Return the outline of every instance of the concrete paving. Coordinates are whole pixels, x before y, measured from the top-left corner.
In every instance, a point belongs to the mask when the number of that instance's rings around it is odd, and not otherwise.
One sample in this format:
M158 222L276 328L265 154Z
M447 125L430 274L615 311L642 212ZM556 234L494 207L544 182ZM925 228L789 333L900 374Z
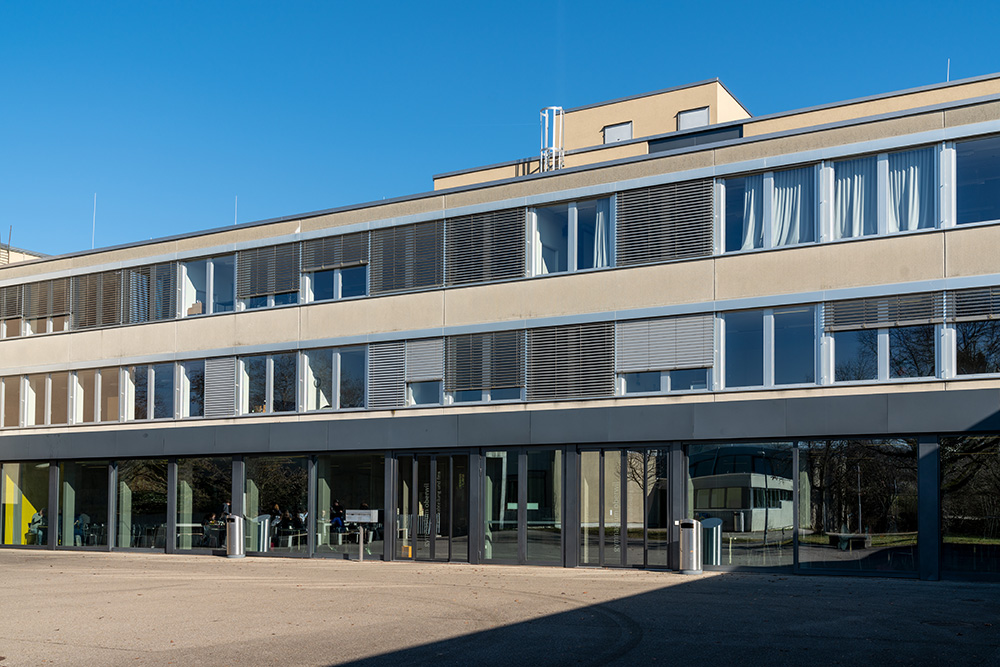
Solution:
M0 665L309 665L478 664L482 665L731 664L1000 664L1000 585L842 577L801 577L767 574L708 574L695 577L647 571L285 559L241 559L125 553L65 553L0 550Z

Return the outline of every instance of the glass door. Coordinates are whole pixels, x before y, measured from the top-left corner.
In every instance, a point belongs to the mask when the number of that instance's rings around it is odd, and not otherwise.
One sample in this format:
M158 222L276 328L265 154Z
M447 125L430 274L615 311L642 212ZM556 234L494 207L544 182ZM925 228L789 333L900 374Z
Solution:
M469 498L468 485L468 455L429 455L401 456L398 460L399 479L397 502L397 557L404 559L450 561L468 561Z
M581 451L579 456L580 504L580 542L579 561L581 565L606 566L642 566L646 564L647 535L646 530L646 518L653 505L653 495L662 500L666 500L665 491L656 481L655 452L616 450ZM656 521L665 521L665 515L657 514Z
M562 452L558 450L509 450L485 453L484 498L484 559L488 562L505 562L535 564L562 564Z

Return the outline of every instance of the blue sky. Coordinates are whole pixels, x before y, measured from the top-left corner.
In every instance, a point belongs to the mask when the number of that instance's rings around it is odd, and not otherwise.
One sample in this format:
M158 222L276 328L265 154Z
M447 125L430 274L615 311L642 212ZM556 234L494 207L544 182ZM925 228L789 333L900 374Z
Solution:
M0 0L0 235L5 244L13 224L13 245L54 254L90 248L93 195L98 194L96 245L100 247L232 224L237 195L239 223L428 191L432 174L528 156L538 150L538 109L549 104L571 107L719 76L754 116L944 81L949 57L952 80L1000 71L996 36L1000 7L994 3L876 2L801 3L557 2L257 2L18 2Z

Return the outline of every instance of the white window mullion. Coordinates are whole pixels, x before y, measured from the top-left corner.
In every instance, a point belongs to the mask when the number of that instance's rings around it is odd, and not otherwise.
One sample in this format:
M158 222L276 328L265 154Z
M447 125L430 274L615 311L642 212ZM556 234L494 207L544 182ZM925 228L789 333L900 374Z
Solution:
M578 260L577 256L578 248L577 239L578 235L577 233L578 211L576 202L572 202L568 206L567 237L567 272L574 272L578 270Z
M174 395L173 418L178 419L186 416L188 401L185 400L187 393L185 390L187 386L187 375L183 364L174 362L173 366L174 382Z
M763 386L768 387L774 387L774 360L775 356L774 343L774 321L772 309L765 309L763 315Z
M937 201L939 214L938 224L940 228L949 228L955 226L957 217L956 210L956 191L955 187L956 177L956 150L953 142L946 142L942 147L939 156L939 163L938 170L940 186L937 195Z
M833 228L834 172L832 163L825 162L820 165L818 207L819 205L819 242L827 242L834 239Z
M715 180L714 185L714 195L713 218L714 229L713 232L713 255L719 255L723 254L725 247L725 180L720 178Z
M835 377L835 343L832 334L824 330L825 303L819 303L815 310L816 317L815 325L819 341L818 371L816 376L820 385L829 385L834 383Z
M271 355L266 356L265 371L265 413L269 414L273 412L273 359Z
M712 379L711 390L716 391L723 389L723 379L725 376L724 340L725 334L725 319L720 314L716 314L714 318L715 335L714 358L714 367L716 372L712 374Z
M889 380L889 333L888 329L878 329L878 380L883 382Z
M936 359L937 376L942 379L954 379L957 374L957 333L953 323L935 325Z
M52 422L51 418L52 402L52 386L51 375L45 374L44 378L43 391L43 423L49 426Z
M206 302L203 308L203 312L210 314L214 312L214 262L211 258L206 261L206 295L205 300Z
M772 229L773 227L773 172L766 172L763 176L763 197L762 214L763 218L762 222L763 228L763 248L768 249L773 247Z
M889 177L888 154L879 154L877 160L877 187L876 191L877 201L877 235L885 235L888 233L889 194Z

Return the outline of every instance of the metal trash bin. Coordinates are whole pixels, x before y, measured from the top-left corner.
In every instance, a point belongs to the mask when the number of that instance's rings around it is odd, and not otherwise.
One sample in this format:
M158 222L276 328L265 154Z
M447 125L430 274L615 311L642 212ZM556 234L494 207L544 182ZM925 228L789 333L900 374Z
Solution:
M722 531L722 520L718 518L712 518L701 521L703 539L702 544L703 564L712 565L716 566L721 565Z
M702 534L701 523L694 519L682 519L674 522L680 527L679 548L679 570L681 574L702 574Z
M255 550L259 552L265 552L269 551L270 545L270 515L265 514L259 516L254 520L257 524Z
M227 558L241 558L245 556L245 551L243 531L243 517L231 514L226 517L227 537Z

